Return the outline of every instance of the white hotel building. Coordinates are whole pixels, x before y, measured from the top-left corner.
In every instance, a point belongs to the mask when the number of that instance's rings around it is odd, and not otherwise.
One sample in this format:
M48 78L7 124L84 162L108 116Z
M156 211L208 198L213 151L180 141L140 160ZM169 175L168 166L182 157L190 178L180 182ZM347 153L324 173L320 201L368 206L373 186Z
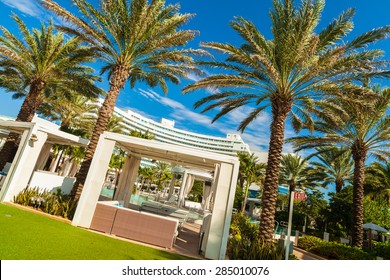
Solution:
M144 133L148 132L154 135L156 140L162 142L197 148L214 152L230 155L235 155L239 152L250 151L248 144L244 143L240 135L232 133L227 134L226 138L218 137L195 133L173 127L175 123L173 120L168 120L162 117L161 122L157 122L151 119L141 116L141 115L130 110L125 111L116 107L114 108L114 114L122 118L121 124L124 128L123 133L128 134L132 130L136 130ZM0 116L0 120L12 120L12 118ZM0 144L2 144L6 140L0 138ZM104 100L100 100L101 104Z
M214 152L230 155L235 155L239 152L250 152L249 145L244 142L239 134L230 133L224 138L195 133L179 129L174 127L175 122L164 118L159 122L152 120L130 110L125 111L115 107L114 114L123 118L122 123L124 127L124 133L128 133L132 130L136 130L144 133L148 132L154 135L156 140L161 142L175 144L189 147L193 147Z

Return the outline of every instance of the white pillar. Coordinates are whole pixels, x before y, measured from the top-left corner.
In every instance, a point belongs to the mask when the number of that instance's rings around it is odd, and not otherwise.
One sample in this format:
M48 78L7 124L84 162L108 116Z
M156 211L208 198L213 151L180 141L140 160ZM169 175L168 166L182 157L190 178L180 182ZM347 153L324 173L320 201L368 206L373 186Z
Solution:
M45 143L42 148L41 152L37 160L37 161L36 165L34 169L37 170L43 170L48 159L50 155L50 151L52 146L53 145L49 143Z
M116 186L114 187L116 188L115 195L113 199L116 200L123 200L124 195L125 191L126 180L128 176L128 174L130 170L130 163L131 157L127 155L123 166L122 171L120 174L120 177L118 182Z
M111 156L115 145L115 141L106 139L105 134L101 134L97 147L93 157L80 199L76 210L75 215L72 221L72 225L88 228L90 227L96 206L102 187L104 183L106 174Z
M183 202L187 196L188 198L188 195L190 192L193 186L193 184L195 180L195 176L192 174L191 173L188 177L185 187L183 197Z
M211 197L211 185L207 186L204 182L203 193L202 202L202 206L204 210L209 210L209 206Z
M47 135L45 132L37 131L33 130L27 130L26 129L22 135L18 150L12 163L9 171L1 190L0 195L0 201L13 202L13 197L20 193L28 184L34 170L35 165L40 153L43 146L47 139ZM36 136L36 140L30 140L31 135L33 131Z
M61 174L61 176L67 177L68 176L73 165L72 160L70 157L66 157L68 158L64 161L63 168Z
M183 175L182 182L180 189L179 195L178 197L177 206L181 207L179 206L182 204L182 200L183 198L185 185L187 181L188 177L188 174L186 170Z
M223 260L225 257L229 231L234 199L235 192L237 181L237 177L239 165L238 160L232 164L226 163L221 163L220 165L219 172L215 172L215 179L213 189L215 189L214 202L213 204L212 213L209 230L205 234L205 238L207 241L205 252L205 257L209 259L218 259ZM217 167L215 171L218 171Z
M168 195L168 201L172 196L174 191L174 187L176 180L176 174L173 174L172 177L172 179L170 183Z
M50 166L50 172L55 172L56 169L58 165L62 155L63 151L64 150L59 150L61 151L58 151L56 158L52 162Z
M128 207L129 206L129 202L131 197L134 185L137 178L138 171L141 159L135 157L131 157L130 162L129 171L125 179L125 186L124 190L125 190L123 198L124 202L124 207Z

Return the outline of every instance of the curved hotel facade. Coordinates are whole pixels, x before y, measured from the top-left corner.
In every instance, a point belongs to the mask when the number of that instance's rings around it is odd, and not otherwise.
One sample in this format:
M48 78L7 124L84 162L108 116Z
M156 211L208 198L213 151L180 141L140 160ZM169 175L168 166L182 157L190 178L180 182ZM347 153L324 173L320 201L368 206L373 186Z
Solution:
M124 128L124 133L128 133L132 130L136 130L144 133L148 132L154 135L156 141L201 149L224 154L231 155L235 155L239 152L250 152L249 146L244 142L239 134L230 133L224 138L195 133L175 128L174 125L174 121L163 118L158 122L142 116L141 115L130 110L125 111L115 107L114 114L123 118L121 123Z
M130 110L123 110L115 107L114 114L122 118L123 133L128 134L132 130L136 130L144 133L148 132L154 135L156 141L201 149L234 156L239 152L250 152L249 146L244 142L239 134L229 133L225 138L195 133L180 129L174 127L175 122L164 118L161 119L161 122L157 122ZM0 116L0 120L12 120L12 118ZM0 139L0 145L6 140L0 138ZM104 102L100 99L100 103Z

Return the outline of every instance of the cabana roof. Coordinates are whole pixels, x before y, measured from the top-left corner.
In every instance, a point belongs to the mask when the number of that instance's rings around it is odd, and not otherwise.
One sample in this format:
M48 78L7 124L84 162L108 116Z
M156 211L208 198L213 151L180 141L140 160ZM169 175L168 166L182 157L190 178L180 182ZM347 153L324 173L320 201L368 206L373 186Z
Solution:
M59 130L59 126L55 124L35 116L32 122L3 121L0 121L0 136L6 137L10 132L14 132L20 134L27 130L35 129L43 132L48 134L48 138L46 142L51 144L74 145L84 147L88 146L89 140L64 132Z
M158 142L154 140L149 140L107 132L104 133L106 139L116 141L116 145L129 153L129 155L136 157L143 157L172 163L178 165L180 165L187 169L199 169L203 170L214 171L215 165L222 162L229 163L237 163L237 158L231 156L219 154L189 147Z

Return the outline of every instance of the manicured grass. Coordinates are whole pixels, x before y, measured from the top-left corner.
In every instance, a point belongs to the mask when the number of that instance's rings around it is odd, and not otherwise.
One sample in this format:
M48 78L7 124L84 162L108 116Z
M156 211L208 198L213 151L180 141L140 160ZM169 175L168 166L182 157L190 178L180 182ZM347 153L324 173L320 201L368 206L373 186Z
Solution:
M170 259L174 260L189 259L185 257L160 250L120 240L115 239L85 230L41 215L16 208L8 205L0 204L0 259L5 260L71 260L149 260Z

